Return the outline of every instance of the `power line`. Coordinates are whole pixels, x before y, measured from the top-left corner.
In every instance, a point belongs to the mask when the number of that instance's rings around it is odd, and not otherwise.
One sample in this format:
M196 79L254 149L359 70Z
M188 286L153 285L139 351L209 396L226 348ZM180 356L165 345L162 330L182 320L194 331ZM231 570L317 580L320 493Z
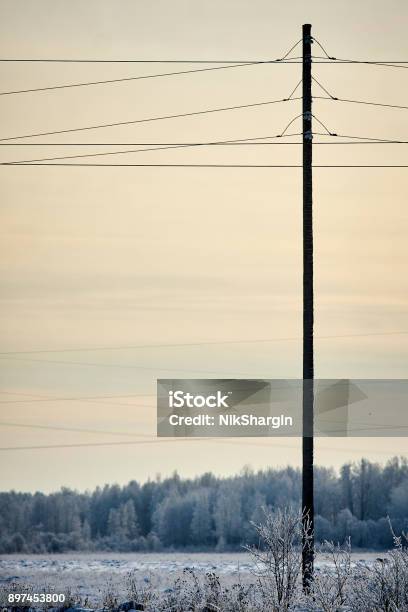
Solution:
M359 64L381 66L385 67L400 68L404 69L408 68L408 61L383 61L375 60L377 61L363 60L344 59L333 57L328 58L323 58L320 56L312 56L312 59L316 59L319 60L324 59L325 61L316 61L313 63L324 63L333 65L338 64Z
M30 398L29 399L17 400L4 400L0 401L0 404L25 404L40 403L59 402L64 401L68 402L83 401L93 403L103 404L113 406L122 406L136 408L146 408L151 409L155 407L153 404L138 404L120 403L116 401L112 402L104 402L99 400L104 399L114 399L127 398L131 399L141 397L149 397L156 398L156 394L132 394L108 396L104 395L100 396L76 396L72 397L52 396L40 396L31 394L27 394L19 392L7 392L1 391L0 393L8 395L16 395ZM383 384L382 380L373 380L368 381L372 384L376 383ZM284 381L297 382L302 382L298 379L293 379L289 378ZM279 387L280 389L284 388L289 389L291 384L287 384ZM393 383L397 382L393 379Z
M156 438L149 440L126 441L114 442L86 443L61 444L57 445L41 445L4 447L0 447L0 451L7 451L57 449L87 447L121 446L128 445L154 444L178 442L207 442L222 444L228 444L234 446L255 446L259 448L263 447L268 448L270 444L261 444L261 439L269 442L273 442L274 447L285 448L292 449L299 444L300 438L293 436L293 444L282 443L275 437L259 437L257 441L244 441L237 439L235 442L233 438L225 439L226 438L197 437L192 437ZM360 447L354 448L347 447L347 452L352 452L361 455L361 452L374 452L373 449L364 449ZM344 449L336 449L331 446L323 446L319 444L319 449L339 453L344 453ZM385 456L389 456L390 452L374 450L376 454L381 454Z
M319 41L318 39L313 36L311 37L311 41L317 44L323 52L324 53L326 58L330 60L331 59L335 59L330 56L329 55L326 50Z
M152 439L152 435L137 433L133 433L118 431L91 429L75 427L43 425L9 422L0 422L0 427L22 428L69 432L105 435L111 435L129 437L146 437Z
M280 58L276 61L281 61L285 60L296 47L299 46L302 41L302 39L300 39L291 47L290 48L282 57L283 58ZM295 58L298 59L300 58Z
M19 163L13 162L9 163L3 162L0 165L18 167L26 166L67 167L119 167L149 167L172 168L259 168L302 168L302 165L276 164L186 164L141 164L121 163L117 164L101 163L35 163ZM382 164L352 164L334 165L323 164L319 165L313 165L313 168L408 168L408 164L390 164L386 165Z
M169 348L177 348L225 345L248 344L265 344L273 342L288 341L298 341L302 336L291 336L289 337L280 337L250 340L251 339L237 340L206 341L179 343L155 344L144 344L124 345L70 348L56 349L43 349L24 351L1 351L0 355L11 355L28 354L51 353L74 352L88 352L112 350L131 350L146 349ZM320 336L315 336L315 340L342 339L370 337L404 335L408 335L408 330L402 330L398 331L372 332L348 334L340 334ZM112 396L102 396L103 398ZM129 397L127 396L117 396L120 397Z
M224 372L217 369L209 370L204 370L180 367L178 368L171 368L158 366L152 367L129 364L130 365L124 364L100 363L90 362L68 361L25 358L6 356L2 356L0 360L11 360L23 362L40 363L58 365L77 365L89 367L95 367L123 369L163 372L186 372L198 374L213 374L229 376L252 376L252 374L245 372Z
M292 118L286 126L278 136L283 138L286 134L286 132L291 125L298 119L304 116L303 115L302 113L301 113ZM327 135L336 135L332 133L316 116L312 114L312 116L326 131ZM311 134L313 134L312 131Z
M292 91L288 97L288 100L290 100L301 84L301 80L296 84L295 88Z
M154 406L148 405L135 404L112 402L101 402L100 399L114 399L114 400L126 398L131 399L139 397L156 397L156 395L148 394L134 394L116 395L86 396L48 396L28 394L17 392L7 392L1 391L2 394L28 397L30 399L18 400L1 400L0 404L42 403L49 402L58 402L65 401L69 402L82 401L94 403L103 403L107 405L147 408L150 408Z
M312 77L312 81L316 83L329 97L330 99L334 99L334 95L333 97L328 90L313 76ZM312 99L316 99L318 97L316 96L312 96ZM322 98L325 99L327 98Z
M408 141L398 140L386 139L378 137L368 137L364 136L348 135L333 133L328 134L326 133L313 132L313 135L326 136L330 135L337 138L348 138L353 140L362 141L366 141L365 144L390 144L388 143L397 144L403 144Z
M407 68L402 64L408 64L408 61L400 61L396 60L392 61L374 60L375 61L365 60L353 60L337 58L333 56L330 56L326 50L320 42L316 38L312 37L312 40L318 45L325 55L323 56L312 56L313 59L321 59L328 60L327 64L332 61L336 63L348 63L365 64L385 66L400 68Z
M319 99L336 101L364 105L376 106L381 107L401 109L408 109L408 106L391 104L373 102L350 99L341 98L333 96L328 97L318 96L313 96L314 99Z
M279 64L302 63L297 61L301 57L285 58L279 58L271 60L269 59L231 60L193 60L189 59L165 60L161 59L151 60L120 60L88 59L48 58L0 58L0 62L9 63L58 63L118 63L147 64L234 64Z
M239 441L236 443L230 441L223 438L214 438L208 437L204 438L200 437L192 437L188 438L182 437L175 437L173 438L155 438L148 440L127 441L113 442L87 443L60 444L56 445L17 446L15 447L0 447L0 451L32 450L47 449L75 448L82 447L94 447L113 446L128 445L151 444L183 442L192 442L203 441L237 445L254 445L259 446L259 443L243 442ZM293 445L279 444L279 447L293 448ZM276 444L276 440L274 440L274 444Z
M119 151L112 151L84 154L38 158L28 160L1 162L1 165L35 165L35 162L41 162L94 157L112 155L117 155L139 153L180 148L196 147L238 145L244 146L257 145L282 144L300 144L287 142L278 143L270 142L252 142L256 140L264 140L280 138L286 135L288 137L298 135L296 134L284 134L288 128L300 115L291 120L287 125L281 134L277 135L239 139L220 141L189 143L154 143L153 148ZM392 144L407 144L408 141L400 141L384 140L355 136L341 136L341 137L360 140L368 140L379 144L383 143ZM44 145L41 143L27 143L31 146L74 146L74 143L66 143L62 145L55 143ZM336 137L340 135L330 132L328 129L320 120L316 119L325 129L327 133L313 133L316 135L330 135ZM78 143L82 146L114 146L114 143L97 144ZM18 146L13 143L0 143L0 146ZM347 142L342 143L339 142L335 143L315 143L318 144L352 144ZM148 146L148 143L142 143L134 146ZM22 147L26 143L17 143Z
M110 59L83 59L61 58L0 58L0 63L79 63L124 64L228 64L302 64L299 57L281 58L271 60L265 59L243 59L209 60L187 59L177 59L173 60L163 59L148 60ZM320 60L313 63L326 64L363 64L406 68L403 64L408 64L408 60L362 60L348 59L326 56L317 56L313 55L311 59Z
M0 147L61 147L82 146L86 147L109 146L168 146L172 147L179 146L242 146L265 145L301 145L303 142L246 142L242 141L236 142L227 141L205 142L200 142L138 142L134 143L128 142L106 142L86 143L82 142L76 143L34 143L30 142L26 143L0 143ZM383 140L373 139L372 141L366 142L343 141L321 142L314 142L313 145L329 145L352 144L408 144L408 141L398 140ZM270 136L266 138L281 138L280 134L279 136ZM293 136L297 134L284 135L287 136ZM320 135L330 135L326 133ZM338 137L337 133L335 136Z
M27 394L19 392L11 392L0 391L1 394L12 395L16 395L30 398L31 399L17 400L0 400L0 404L33 403L39 402L68 401L82 401L112 406L120 406L129 407L129 403L113 401L113 402L101 401L101 399L115 399L139 397L141 396L137 394L133 395L103 396L66 397L60 397L45 395ZM146 404L132 404L132 407L143 408L149 408L153 406Z
M92 447L115 446L130 445L151 444L155 444L163 442L170 442L180 440L180 438L155 438L146 440L111 442L80 443L48 445L19 446L9 447L0 447L0 451L30 450L47 449L78 448L81 447ZM194 440L194 438L182 438L182 441L189 441Z
M229 64L224 66L213 66L204 68L175 71L168 73L162 73L150 75L144 75L133 77L129 77L114 79L65 84L54 86L32 88L21 90L17 90L0 92L0 96L26 93L39 92L70 88L107 84L146 79L174 76L209 71L268 64L277 63L290 63L294 59L301 59L299 58L289 58L285 61L289 54L299 45L301 41L295 43L283 57L275 60L259 60L246 62L220 62ZM15 61L13 60L0 60L1 61ZM221 63L218 61L210 63ZM167 61L166 63L175 63ZM298 86L296 86L295 91ZM294 94L292 93L290 97Z
M221 372L218 370L204 371L195 369L175 368L149 367L134 365L119 364L70 361L53 360L13 357L13 355L29 354L94 351L111 350L124 350L146 348L174 348L179 347L202 346L237 344L251 344L268 343L276 341L299 340L299 337L291 337L287 338L279 338L260 340L249 340L229 341L173 344L157 345L136 345L121 347L108 347L71 349L51 350L23 351L0 353L0 359L6 360L11 359L17 361L66 365L80 365L94 367L102 367L126 369L135 369L161 371L181 371L208 374L216 373L231 376L241 375L244 376L252 376L252 374L239 372ZM359 337L367 337L399 335L407 335L408 331L398 331L396 332L387 332L320 336L315 337L318 340L337 339Z
M105 398L113 399L126 397L127 398L140 397L140 394L109 396L61 397L39 395L23 393L16 391L10 392L4 391L0 391L1 394L10 395L16 395L31 398L22 400L12 400L0 401L3 404L27 403L51 401L87 401L95 404L98 399L98 403L113 406L124 406L129 407L130 403L122 404L115 402L101 402L100 399ZM115 435L142 435L135 432L131 434L123 432L77 428L33 424L9 422L0 422L0 426L48 429L58 429L70 431L76 431L88 433L109 433ZM277 388L284 388L288 389L292 388L293 379L285 379L286 384ZM139 404L131 404L132 407L143 408L155 408L152 404L143 405ZM376 383L383 384L385 380L369 380L368 383L372 385ZM356 422L355 425L373 426L372 422L368 423ZM349 380L342 380L341 383L348 385ZM393 380L392 383L401 382L406 382L403 380ZM330 418L330 423L335 422ZM297 378L293 380L300 382ZM340 385L340 380L336 385ZM144 394L143 397L149 397ZM153 394L152 397L157 397ZM383 427L383 424L378 427Z
M152 117L134 120L117 122L80 127L44 132L1 138L0 142L28 138L76 132L97 129L144 123L193 116L208 114L212 113L243 109L248 108L258 107L301 99L299 98L292 98L290 99L284 98L280 99L248 104L214 108L197 111Z
M38 424L7 422L0 422L0 427L20 428L27 429L33 429L68 432L104 435L108 435L132 438L146 438L150 440L156 440L155 436L136 432L132 433L119 431L91 429L77 427L57 426ZM366 431L364 432L377 430L386 431L386 430L407 429L408 425L388 426L382 424L378 425L374 423L364 423L356 422L352 428L347 422L347 432ZM320 417L319 422L327 421L329 425L344 425L343 421L334 421L330 418L325 419ZM268 438L273 436L264 436ZM199 439L207 439L205 437Z
M95 157L101 156L140 153L152 151L173 149L191 147L197 147L229 145L256 145L279 144L297 144L291 143L250 142L256 140L262 140L274 138L279 138L284 136L287 129L299 116L291 120L280 135L276 136L267 136L230 140L209 142L197 143L183 143L165 144L145 149L118 151L112 151L84 154L80 154L27 160L3 162L3 164L8 165L17 164L15 165L32 164L35 162L39 162L59 160ZM328 135L332 135L322 122L317 120L326 130ZM42 145L37 143L38 147Z
M4 405L17 404L47 403L58 402L77 402L75 401L94 403L117 407L118 406L137 408L154 408L154 405L142 404L131 404L123 402L118 402L116 401L112 402L100 401L97 397L93 399L86 397L53 397L45 396L43 397L36 397L35 399L13 400L1 400L0 404ZM136 397L140 397L140 395L136 394L134 395L126 396L118 396L116 397L127 397L131 398ZM101 397L108 397L114 399L116 396L100 396ZM151 397L149 395L145 397Z
M333 135L333 133L327 128L325 124L314 115L312 113L312 116L315 120L316 121L326 130L328 136L329 135Z
M0 143L7 141L44 136L53 135L98 129L158 121L206 114L251 108L292 101L299 100L299 97L279 99L242 105L238 105L227 107L222 107L184 113L145 118L136 120L125 121L74 128L44 132L1 138ZM341 99L337 99L340 101L381 106L400 108L408 108L403 106L374 103L353 100ZM279 136L283 136L288 128L301 115L296 117L287 125L285 129ZM319 99L336 99L321 97L316 97Z
M246 67L258 65L264 65L270 62L250 62L246 63L241 63L222 66L217 66L195 69L148 75L103 80L73 83L52 86L15 90L0 92L0 96L5 96L19 94L41 92L65 89L108 84L113 84L141 80L165 77L182 75L235 68Z
M36 162L52 161L56 160L73 159L94 157L112 155L120 155L155 151L193 147L199 147L217 145L240 144L244 145L246 140L248 144L253 144L249 141L273 138L273 136L263 136L263 137L240 139L202 143L190 143L169 145L155 146L150 148L126 150L122 151L109 151L94 153L81 154L52 157L8 162L2 162L7 165L17 164L15 165L26 164L30 164ZM264 144L262 143L253 143L256 144Z

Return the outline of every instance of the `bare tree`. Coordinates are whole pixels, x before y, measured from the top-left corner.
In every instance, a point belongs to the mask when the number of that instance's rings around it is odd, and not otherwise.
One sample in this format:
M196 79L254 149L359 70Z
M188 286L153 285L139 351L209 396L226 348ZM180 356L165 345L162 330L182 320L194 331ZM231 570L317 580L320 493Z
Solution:
M309 608L325 612L332 612L343 610L345 605L349 601L350 583L353 579L351 564L351 544L349 539L344 546L336 545L331 542L326 542L321 549L324 562L321 568L316 572L311 593L308 599Z
M358 588L353 590L349 595L350 606L353 612L406 612L408 608L408 537L405 533L401 536L394 535L394 549L388 552L385 557L377 558L376 562L370 567L360 566L354 573Z
M291 609L298 596L301 582L300 578L302 570L302 546L309 545L312 534L309 523L301 513L293 510L290 506L273 512L264 508L265 521L260 524L253 524L258 534L260 542L258 546L246 547L252 556L255 567L254 573L257 577L263 600L268 603L271 612L285 612Z

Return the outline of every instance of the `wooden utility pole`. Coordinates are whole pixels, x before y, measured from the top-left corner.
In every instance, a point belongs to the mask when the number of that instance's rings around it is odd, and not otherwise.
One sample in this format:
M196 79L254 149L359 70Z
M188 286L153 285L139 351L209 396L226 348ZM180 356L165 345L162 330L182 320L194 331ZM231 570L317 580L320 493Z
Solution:
M302 60L303 144L303 401L302 475L302 497L303 525L304 531L302 553L302 573L304 590L308 591L313 578L314 562L314 540L313 536L314 522L314 476L313 472L314 450L313 428L314 394L313 382L314 376L314 356L313 335L314 313L313 278L313 226L312 203L312 106L311 45L311 24L304 24L302 30Z

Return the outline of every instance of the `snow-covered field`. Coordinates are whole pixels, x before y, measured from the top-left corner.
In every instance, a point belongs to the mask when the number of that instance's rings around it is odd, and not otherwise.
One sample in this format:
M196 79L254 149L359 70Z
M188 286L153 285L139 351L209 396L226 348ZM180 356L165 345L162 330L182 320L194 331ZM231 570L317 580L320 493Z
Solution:
M162 591L173 583L175 579L181 576L185 568L193 569L199 574L214 572L219 575L224 582L236 582L247 583L253 581L253 566L248 553L146 553L113 554L105 553L83 554L29 555L0 555L0 586L5 587L14 583L21 585L29 585L37 592L64 592L68 589L72 592L88 598L92 601L99 600L105 594L110 592L123 599L127 597L127 579L130 573L134 580L142 586L153 588ZM385 556L381 553L353 553L353 562L371 563L379 556ZM318 567L327 562L319 556L316 565Z

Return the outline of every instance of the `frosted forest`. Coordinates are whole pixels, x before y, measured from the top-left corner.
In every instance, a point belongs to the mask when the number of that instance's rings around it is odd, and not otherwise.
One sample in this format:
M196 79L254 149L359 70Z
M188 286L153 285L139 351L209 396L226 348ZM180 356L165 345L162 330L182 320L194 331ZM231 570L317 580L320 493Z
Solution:
M90 551L134 552L190 550L195 551L227 551L242 550L242 546L256 544L258 537L251 524L261 522L264 507L272 511L284 507L300 508L301 490L301 474L299 470L287 467L254 472L248 467L235 477L221 478L209 473L192 479L184 479L175 474L167 478L151 480L141 484L133 480L124 486L106 485L91 492L78 492L64 488L52 494L14 492L0 492L0 553L61 553L73 551ZM353 549L384 550L393 546L390 522L396 535L408 530L408 463L406 459L395 458L383 465L364 460L343 465L338 473L331 469L317 467L315 473L315 537L318 542L330 541L342 544L350 537Z

